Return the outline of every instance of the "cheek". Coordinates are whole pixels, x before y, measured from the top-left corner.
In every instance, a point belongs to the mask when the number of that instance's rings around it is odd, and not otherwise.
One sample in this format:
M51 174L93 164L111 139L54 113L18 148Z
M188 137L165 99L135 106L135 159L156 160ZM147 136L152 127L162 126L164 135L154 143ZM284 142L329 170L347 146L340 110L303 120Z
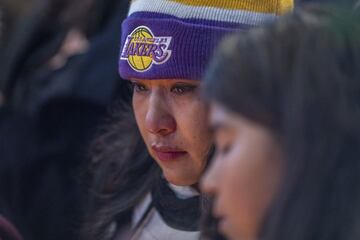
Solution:
M256 235L266 211L269 206L278 186L280 175L279 159L275 149L267 147L261 148L262 143L252 144L246 144L246 142L239 142L233 146L234 149L226 161L225 167L226 175L224 175L224 186L227 190L223 200L229 214L235 233L237 230L239 235Z
M204 157L208 152L213 143L213 138L209 128L208 121L208 109L206 105L199 102L192 102L178 107L176 112L178 129L186 145L194 156L198 158Z
M239 186L238 184L242 182L242 178L241 173L239 170L239 158L238 151L233 149L220 160L218 160L222 162L222 168L221 191L222 194L218 197L222 203L223 207L228 208L228 212L236 214L234 210L238 208L238 200L243 197L241 191L234 191L234 188L238 188Z
M136 122L138 127L140 131L144 138L144 135L146 131L144 131L145 127L146 109L147 103L147 99L143 97L138 95L139 94L134 93L132 100L132 104Z

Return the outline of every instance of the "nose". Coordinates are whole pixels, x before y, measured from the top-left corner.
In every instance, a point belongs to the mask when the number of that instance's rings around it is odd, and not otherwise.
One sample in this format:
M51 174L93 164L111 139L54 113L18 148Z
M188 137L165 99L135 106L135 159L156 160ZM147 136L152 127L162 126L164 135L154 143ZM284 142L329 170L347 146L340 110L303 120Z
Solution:
M149 132L161 136L165 136L170 134L176 131L176 123L175 119L170 110L169 104L167 104L167 100L160 92L154 91L151 95L148 104L148 110L146 114L146 127Z
M210 195L215 195L217 194L221 178L221 162L220 160L216 160L216 156L215 158L212 162L208 169L205 173L201 181L200 186L203 192L206 193Z

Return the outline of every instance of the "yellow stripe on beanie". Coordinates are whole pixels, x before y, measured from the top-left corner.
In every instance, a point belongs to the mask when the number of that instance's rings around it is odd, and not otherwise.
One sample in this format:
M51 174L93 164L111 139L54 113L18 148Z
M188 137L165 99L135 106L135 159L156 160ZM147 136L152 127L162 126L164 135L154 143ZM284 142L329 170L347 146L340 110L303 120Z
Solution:
M263 13L272 13L277 15L281 15L292 10L294 5L294 0L168 0L171 1L192 6L206 6L210 7L230 9L251 11Z

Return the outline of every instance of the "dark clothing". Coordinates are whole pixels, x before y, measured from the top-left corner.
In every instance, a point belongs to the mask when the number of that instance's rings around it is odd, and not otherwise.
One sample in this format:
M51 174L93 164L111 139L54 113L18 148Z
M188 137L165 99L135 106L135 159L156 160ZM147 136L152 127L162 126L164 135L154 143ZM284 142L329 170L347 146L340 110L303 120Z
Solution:
M85 190L81 187L79 178L82 166L86 164L85 159L85 149L92 136L98 122L94 117L96 111L100 117L104 114L101 108L90 107L85 104L74 104L70 100L68 104L63 103L61 109L58 105L55 109L50 109L44 114L44 118L35 121L31 118L13 113L2 116L0 141L1 156L2 160L0 171L1 210L5 212L18 227L26 239L74 239L81 224L82 209L81 208Z
M1 66L0 82L7 99L7 107L0 109L0 211L16 225L26 240L69 240L78 239L78 233L82 224L83 208L87 192L86 185L82 185L80 179L87 166L87 147L105 117L110 103L121 94L122 82L118 76L117 70L120 36L119 26L127 10L127 1L98 0L97 22L99 26L89 35L90 47L87 53L71 57L63 68L53 71L47 68L45 63L60 47L65 35L65 30L47 22L42 8L29 19L2 49L0 62Z
M169 188L168 183L165 179L161 178L151 191L153 200L152 199L152 204L159 213L166 224L171 227L178 230L185 231L199 231L200 229L201 205L199 196L192 197L187 199L179 199L171 189Z
M8 102L11 106L15 106L17 110L33 113L38 111L47 102L54 98L77 98L94 103L108 106L123 84L118 75L118 63L121 21L125 17L128 5L127 1L99 0L98 7L103 12L98 14L98 22L100 26L92 33L88 33L90 47L87 53L70 57L63 68L56 70L50 70L46 63L59 49L67 33L66 29L57 26L55 22L46 23L46 15L41 3L38 12L28 19L24 20L25 24L21 24L10 41L1 48L0 54L0 86L6 96Z
M7 220L7 219L0 215L0 239L5 240L22 240L22 237L14 225Z

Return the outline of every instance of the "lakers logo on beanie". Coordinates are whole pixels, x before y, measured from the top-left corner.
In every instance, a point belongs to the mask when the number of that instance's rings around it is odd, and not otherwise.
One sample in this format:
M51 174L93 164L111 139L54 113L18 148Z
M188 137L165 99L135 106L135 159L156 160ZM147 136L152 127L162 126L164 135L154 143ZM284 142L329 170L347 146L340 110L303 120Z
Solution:
M132 69L138 72L142 72L146 71L151 68L153 64L157 64L157 65L165 63L169 59L171 55L171 50L168 50L173 37L156 37L148 27L144 26L139 26L128 36L124 45L121 55L121 60L127 60L128 64L132 67Z

